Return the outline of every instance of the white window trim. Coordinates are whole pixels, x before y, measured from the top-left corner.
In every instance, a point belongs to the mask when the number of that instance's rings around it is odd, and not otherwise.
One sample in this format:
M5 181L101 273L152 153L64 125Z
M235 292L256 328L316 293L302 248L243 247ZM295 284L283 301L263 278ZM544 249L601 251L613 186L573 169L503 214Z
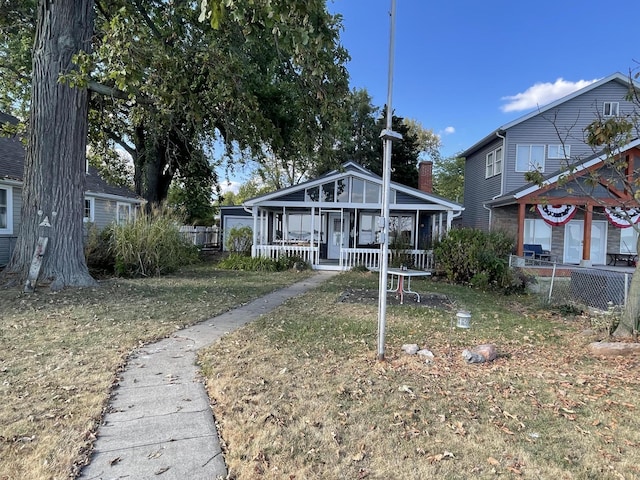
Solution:
M617 117L619 114L619 102L603 102L603 116L606 117ZM606 113L607 107L608 105L609 107L610 112L614 111L615 109L615 113Z
M90 204L90 212L89 217L84 216L84 202L83 205L83 222L87 223L90 222L94 222L95 220L95 198L93 197L85 197L84 200L89 202Z
M502 174L502 169L503 159L504 155L501 153L503 152L502 145L494 150L487 153L486 157L485 168L485 177L486 179ZM498 161L498 156L499 152L501 156Z
M531 151L533 147L541 147L543 150L542 161L543 163L540 170L541 172L545 172L545 156L546 150L545 145L541 144L516 144L515 172L520 172L524 173L532 171L536 171L537 169L531 162ZM518 169L518 157L517 155L519 147L529 147L529 158L528 167L526 170Z
M0 189L5 190L7 194L6 195L7 220L6 228L0 228L0 234L7 235L13 235L13 188L10 186L0 185Z
M117 202L116 205L116 221L117 225L122 223L120 217L120 207L126 207L128 210L127 220L133 219L132 215L133 209L131 204L129 203L121 202Z

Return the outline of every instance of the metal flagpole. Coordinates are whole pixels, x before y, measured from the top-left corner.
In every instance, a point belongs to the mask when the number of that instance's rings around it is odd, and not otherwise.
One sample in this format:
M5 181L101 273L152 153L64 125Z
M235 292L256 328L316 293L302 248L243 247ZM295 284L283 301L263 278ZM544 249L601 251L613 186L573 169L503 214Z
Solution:
M380 245L379 295L378 316L378 341L377 360L384 361L385 340L388 261L389 225L389 207L392 141L402 139L402 135L392 130L392 94L395 26L396 1L392 0L390 18L390 36L387 101L386 106L386 127L381 133L380 138L384 140L383 163L382 209L379 227L381 228Z

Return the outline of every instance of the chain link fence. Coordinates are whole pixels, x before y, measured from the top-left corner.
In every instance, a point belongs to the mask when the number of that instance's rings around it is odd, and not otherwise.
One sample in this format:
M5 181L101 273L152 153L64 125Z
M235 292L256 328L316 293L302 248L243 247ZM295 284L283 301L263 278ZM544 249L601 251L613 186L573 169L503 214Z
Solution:
M634 268L582 267L571 265L559 265L553 262L522 257L511 256L509 265L520 270L525 274L536 279L529 287L533 293L539 295L541 302L550 305L572 305L606 311L614 307L625 307L627 300Z

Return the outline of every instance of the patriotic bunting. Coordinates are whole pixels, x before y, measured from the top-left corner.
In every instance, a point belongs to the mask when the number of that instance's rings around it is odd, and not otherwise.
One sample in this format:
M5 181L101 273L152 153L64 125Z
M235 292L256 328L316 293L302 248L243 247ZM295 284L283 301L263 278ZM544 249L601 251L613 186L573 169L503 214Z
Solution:
M605 208L605 213L611 224L619 228L627 228L640 221L640 210L633 208L625 209L621 207L613 207L611 208Z
M572 219L576 213L576 207L573 205L544 205L538 204L536 207L537 211L547 224L554 226L564 225Z

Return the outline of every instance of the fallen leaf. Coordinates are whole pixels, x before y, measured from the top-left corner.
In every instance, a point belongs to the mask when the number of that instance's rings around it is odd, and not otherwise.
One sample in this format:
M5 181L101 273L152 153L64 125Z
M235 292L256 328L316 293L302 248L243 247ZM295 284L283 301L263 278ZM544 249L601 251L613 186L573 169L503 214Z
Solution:
M109 461L110 466L116 465L118 463L123 459L120 457L115 457Z
M160 475L166 472L171 468L169 467L163 467L154 472L155 475Z
M487 462L491 465L495 466L499 466L500 464L500 462L496 459L493 457L489 457L487 460Z

